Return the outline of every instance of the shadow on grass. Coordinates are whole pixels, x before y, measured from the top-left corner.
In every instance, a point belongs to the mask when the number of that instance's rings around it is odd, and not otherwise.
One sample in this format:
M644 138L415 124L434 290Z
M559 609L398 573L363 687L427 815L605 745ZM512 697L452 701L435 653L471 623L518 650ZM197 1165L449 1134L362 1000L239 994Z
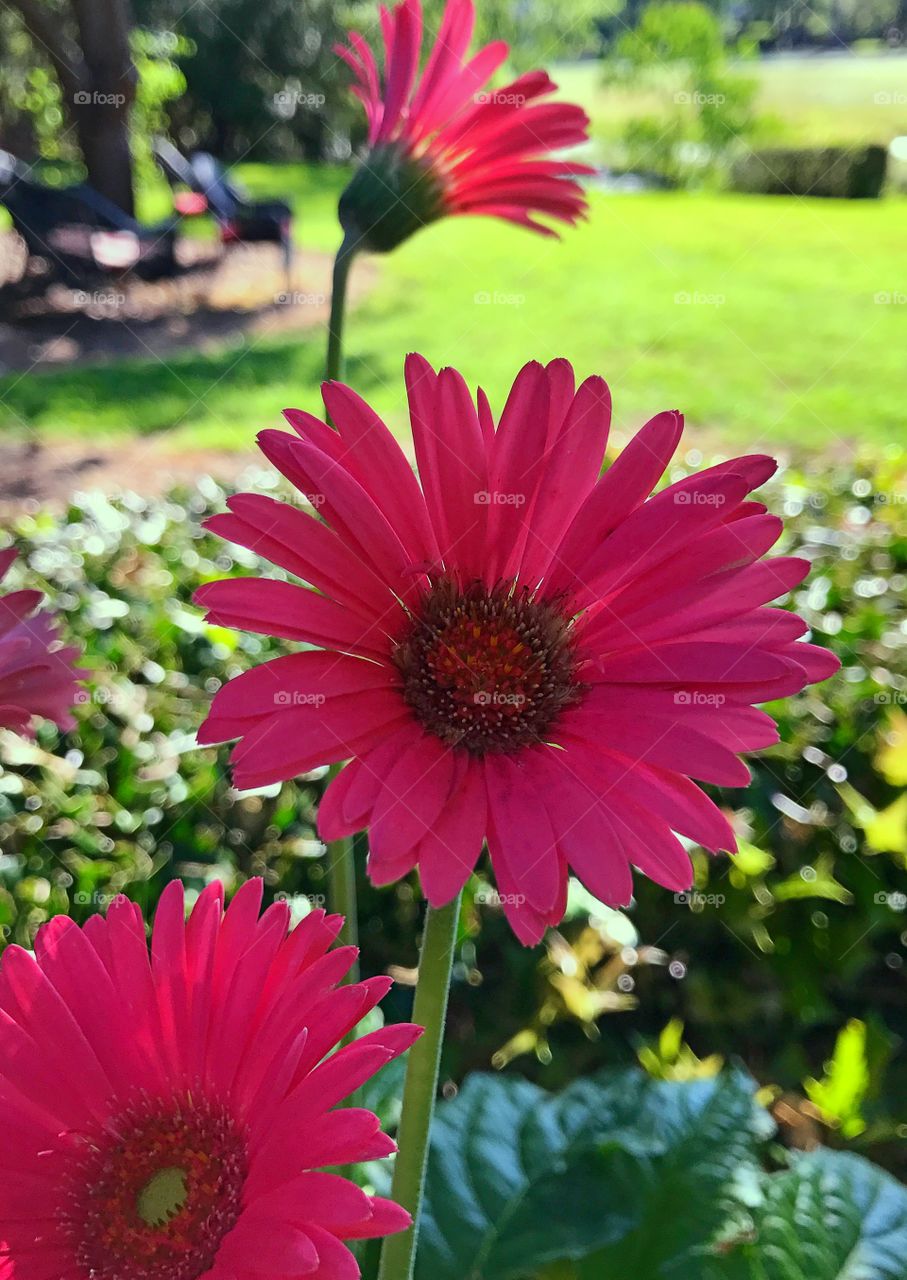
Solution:
M51 372L11 374L0 380L0 426L7 434L59 436L64 423L67 436L89 439L113 435L200 432L206 443L228 448L251 446L254 433L250 419L262 427L276 424L281 408L295 404L317 412L318 386L323 376L324 338L320 331L297 338L242 341L217 351L81 366ZM380 380L373 366L352 358L347 374L363 395Z

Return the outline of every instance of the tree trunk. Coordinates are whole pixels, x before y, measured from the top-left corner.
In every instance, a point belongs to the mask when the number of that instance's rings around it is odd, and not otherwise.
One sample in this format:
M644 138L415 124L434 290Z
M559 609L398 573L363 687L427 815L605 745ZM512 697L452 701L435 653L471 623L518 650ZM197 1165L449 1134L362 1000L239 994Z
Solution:
M138 79L130 51L131 14L128 0L70 0L79 32L79 40L91 82L91 90L82 94L73 115L91 185L129 214L135 213L129 122Z
M47 53L60 83L65 108L76 132L91 186L127 213L134 214L134 198L129 130L129 118L136 91L137 77L130 50L131 13L128 0L67 0L75 25L60 21L61 15L41 0L9 0L21 14L26 27L36 44Z
M99 97L77 106L72 112L90 185L128 214L134 215L134 197L131 153L129 139L128 109L123 105L103 104Z

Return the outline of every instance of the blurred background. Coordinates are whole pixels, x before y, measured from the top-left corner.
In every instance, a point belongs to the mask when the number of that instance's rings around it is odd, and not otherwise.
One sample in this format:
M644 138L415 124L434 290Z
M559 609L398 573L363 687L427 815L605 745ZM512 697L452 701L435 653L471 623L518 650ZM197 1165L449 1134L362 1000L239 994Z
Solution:
M445 1075L451 1093L468 1069L509 1067L554 1088L602 1065L640 1061L653 1075L688 1079L739 1059L764 1086L790 1146L848 1145L907 1177L907 986L907 460L904 418L904 355L907 333L907 7L904 0L743 0L735 4L488 0L480 6L481 35L510 40L513 72L542 64L591 117L589 221L557 243L471 218L428 228L390 256L356 262L347 375L408 444L402 389L402 354L416 348L500 398L522 362L562 355L612 383L617 444L660 408L682 407L688 430L671 478L735 451L772 450L784 465L765 498L787 521L784 549L810 556L815 571L792 603L845 664L834 680L776 708L783 743L755 761L751 789L716 793L744 836L736 858L709 859L696 849L697 891L677 897L643 882L630 910L615 914L574 887L566 923L535 951L515 944L483 873L470 882L458 949ZM58 0L5 0L0 27L0 526L23 552L16 570L52 596L92 669L73 734L0 739L0 933L24 945L51 914L91 915L122 889L149 909L174 875L192 887L259 874L301 914L325 902L325 867L314 824L320 776L256 796L232 791L222 752L196 750L193 736L219 683L280 649L277 643L204 625L189 599L199 583L257 565L204 533L200 522L239 485L277 492L277 478L254 461L254 435L290 404L316 411L338 200L365 133L332 45L349 24L376 38L377 5L285 0ZM415 883L375 892L361 876L363 969L399 977L389 1015L408 1013L421 902Z

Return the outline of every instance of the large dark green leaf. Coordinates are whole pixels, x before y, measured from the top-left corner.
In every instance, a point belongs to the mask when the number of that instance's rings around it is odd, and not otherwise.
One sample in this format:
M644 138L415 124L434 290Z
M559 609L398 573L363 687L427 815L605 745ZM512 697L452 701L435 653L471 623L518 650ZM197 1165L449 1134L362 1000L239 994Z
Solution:
M720 1260L712 1263L703 1280L905 1280L907 1276L907 1189L863 1158L843 1153L822 1151L799 1157L790 1170L764 1178L763 1198L754 1214L750 1231Z
M636 1258L651 1270L634 1274L655 1277L661 1258L673 1258L711 1233L722 1222L724 1197L738 1170L749 1162L762 1121L753 1104L750 1083L738 1075L683 1084L652 1080L637 1071L581 1081L554 1098L524 1080L484 1076L471 1077L457 1098L439 1109L429 1163L428 1187L417 1273L418 1280L502 1280L536 1274L546 1262L582 1258L599 1249L590 1277L627 1276Z
M657 1082L649 1088L639 1124L652 1127L660 1140L638 1154L629 1191L638 1206L633 1229L586 1259L578 1269L579 1280L698 1280L712 1241L754 1186L757 1174L755 1152L759 1138L767 1136L773 1126L766 1113L754 1107L749 1081L735 1074L718 1081L679 1083Z

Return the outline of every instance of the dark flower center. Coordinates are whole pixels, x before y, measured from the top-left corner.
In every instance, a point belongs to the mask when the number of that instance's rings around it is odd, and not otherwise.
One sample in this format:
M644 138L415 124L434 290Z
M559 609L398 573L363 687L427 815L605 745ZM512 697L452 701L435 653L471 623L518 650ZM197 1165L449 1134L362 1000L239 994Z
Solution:
M86 1143L85 1155L74 1170L61 1226L74 1248L76 1262L92 1280L195 1280L211 1269L222 1241L239 1219L246 1168L246 1141L228 1112L222 1106L186 1097L165 1101L145 1101L124 1111L106 1130Z
M497 587L489 590L477 582L462 590L445 578L435 584L423 599L421 610L395 648L393 658L403 677L403 696L422 725L449 745L462 747L479 756L491 752L508 752L542 741L561 710L577 701L581 693L570 620L554 605L537 600L524 588Z

